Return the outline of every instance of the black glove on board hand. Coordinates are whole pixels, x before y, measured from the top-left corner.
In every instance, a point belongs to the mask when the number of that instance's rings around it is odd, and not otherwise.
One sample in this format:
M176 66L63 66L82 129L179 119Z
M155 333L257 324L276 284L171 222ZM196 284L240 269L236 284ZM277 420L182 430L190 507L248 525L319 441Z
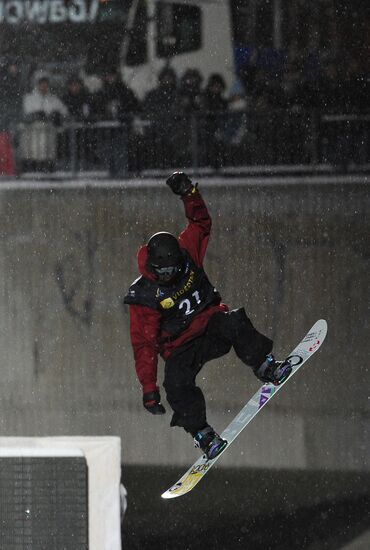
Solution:
M156 415L161 414L165 414L165 409L161 403L160 400L160 395L158 391L153 391L151 392L145 393L143 396L143 404L146 409L147 410L152 414Z

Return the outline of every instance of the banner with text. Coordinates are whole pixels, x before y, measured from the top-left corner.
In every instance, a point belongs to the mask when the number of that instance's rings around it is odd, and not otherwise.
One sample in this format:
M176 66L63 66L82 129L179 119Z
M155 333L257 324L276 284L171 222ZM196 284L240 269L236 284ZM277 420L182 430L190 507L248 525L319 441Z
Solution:
M28 23L39 24L39 25L69 23L81 24L92 23L96 21L100 4L99 0L0 0L0 24L17 25Z

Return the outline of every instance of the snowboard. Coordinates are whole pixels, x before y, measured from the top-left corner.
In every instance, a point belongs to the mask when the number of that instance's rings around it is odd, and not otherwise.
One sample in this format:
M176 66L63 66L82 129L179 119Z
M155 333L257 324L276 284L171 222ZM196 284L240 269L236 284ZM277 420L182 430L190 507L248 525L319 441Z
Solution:
M325 338L327 333L327 322L322 319L317 321L298 345L289 355L286 359L292 364L292 372L284 382L277 386L271 383L264 383L226 428L221 435L228 443L219 455L213 459L208 459L205 454L197 460L177 482L161 495L163 499L169 499L179 497L189 492L199 483L225 451L229 449L231 443L271 399L291 378L306 361L319 349Z

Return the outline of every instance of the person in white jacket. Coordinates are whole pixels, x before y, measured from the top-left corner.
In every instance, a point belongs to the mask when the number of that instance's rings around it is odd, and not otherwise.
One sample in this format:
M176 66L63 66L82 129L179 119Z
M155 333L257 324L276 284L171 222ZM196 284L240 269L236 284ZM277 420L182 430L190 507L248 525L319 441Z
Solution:
M55 124L59 124L63 118L68 115L68 109L56 94L51 93L50 88L50 83L48 77L41 77L38 81L36 87L33 92L26 94L23 99L23 113L27 121L43 120L43 121L47 120L51 121Z
M58 133L57 128L68 115L68 109L56 94L51 93L49 79L46 77L41 77L38 81L34 91L23 96L23 117L24 123L20 130L20 154L23 171L32 170L46 172L54 171L57 159Z

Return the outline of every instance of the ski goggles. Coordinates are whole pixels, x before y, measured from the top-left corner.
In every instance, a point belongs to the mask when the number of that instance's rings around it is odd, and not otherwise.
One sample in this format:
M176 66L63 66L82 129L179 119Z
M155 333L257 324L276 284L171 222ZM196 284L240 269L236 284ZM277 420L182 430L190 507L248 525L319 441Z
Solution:
M169 266L165 267L153 266L153 269L159 280L162 281L166 282L171 280L179 271L179 266Z

